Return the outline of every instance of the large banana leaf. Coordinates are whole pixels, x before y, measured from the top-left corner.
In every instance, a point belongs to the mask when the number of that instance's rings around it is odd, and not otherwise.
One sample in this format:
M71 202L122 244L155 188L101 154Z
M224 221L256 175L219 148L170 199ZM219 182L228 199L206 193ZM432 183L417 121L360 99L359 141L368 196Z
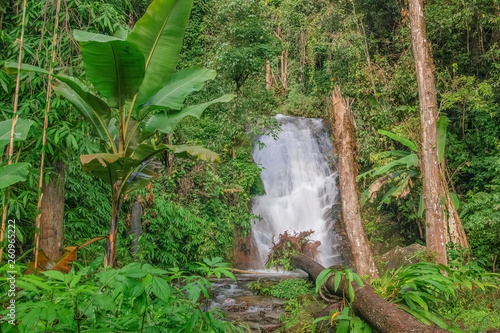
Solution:
M231 94L227 94L208 102L201 104L190 106L186 108L179 111L173 112L165 112L153 115L146 123L145 129L150 132L158 130L164 133L170 133L174 128L184 117L189 116L193 116L199 118L205 109L209 106L215 103L222 102L229 102L236 96Z
M178 110L182 108L184 101L189 94L195 91L199 91L207 80L211 80L215 78L216 74L216 70L209 70L205 68L197 67L190 67L177 72L173 74L165 86L148 101L148 104L151 104L150 109L155 106L158 108L169 108L174 110Z
M30 128L34 121L18 118L16 124L14 132L14 140L16 141L21 140L25 140ZM12 119L8 119L0 122L0 152L3 152L5 146L9 143L11 134L12 124Z
M133 30L126 39L137 46L144 56L145 62L145 77L139 90L136 105L141 105L161 89L165 84L173 73L177 65L184 35L185 28L188 21L192 6L193 0L154 0L148 8L145 14L136 24Z
M123 194L126 194L143 187L147 185L150 181L158 175L158 170L162 165L160 161L156 158L152 158L141 163L138 167L133 170L128 178L127 178L125 186L123 188Z
M0 189L2 189L21 181L25 181L27 177L29 171L30 165L29 163L15 163L13 164L0 166Z
M394 167L400 165L406 165L407 168L413 167L417 167L418 165L418 157L417 155L413 153L405 157L398 159L376 169L372 176L376 176L381 175L385 173Z
M162 152L168 150L177 155L184 158L191 157L195 157L202 160L213 162L220 162L220 156L216 153L208 149L201 147L197 146L183 145L170 145L162 144L154 146L147 144L140 144L135 150L132 157L138 160L146 160L158 155Z
M95 89L105 96L110 107L117 107L124 104L125 99L131 99L137 92L144 78L144 67L145 61L143 55L135 44L114 37L98 34L75 30L74 37L80 43L86 77L94 85Z
M105 102L92 94L83 90L78 84L72 83L69 81L58 81L53 86L54 91L62 96L72 103L84 118L91 123L93 129L102 140L112 145L114 140L108 129L111 117L111 111Z
M98 154L82 155L80 157L83 171L88 173L103 180L108 184L113 185L118 181L125 179L131 171L141 163L129 157L124 157L123 154L118 154L96 153Z
M379 129L378 132L379 133L384 135L399 142L415 152L418 152L418 148L417 144L413 141L397 135L391 132Z

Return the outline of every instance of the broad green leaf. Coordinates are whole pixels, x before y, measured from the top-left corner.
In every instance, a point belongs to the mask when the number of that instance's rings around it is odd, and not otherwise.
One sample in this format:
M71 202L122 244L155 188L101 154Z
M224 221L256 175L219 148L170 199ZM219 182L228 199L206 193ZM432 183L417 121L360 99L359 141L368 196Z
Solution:
M355 295L354 290L354 289L351 282L349 280L348 285L348 290L349 298L350 302L353 302L354 300Z
M181 145L169 145L174 154L184 158L192 156L197 158L203 160L211 162L220 162L220 156L216 153L208 149L201 147L197 146Z
M227 94L208 102L202 104L190 106L179 111L173 112L166 112L154 115L148 120L145 127L147 131L151 132L157 130L164 133L170 133L174 128L184 117L189 116L193 116L199 118L205 109L209 106L216 103L221 102L229 102L236 96L231 94Z
M373 176L384 174L391 169L396 166L402 165L406 165L408 168L411 167L417 167L418 165L418 158L417 154L411 154L407 156L399 159L398 159L376 169L376 170Z
M135 190L143 187L147 185L153 179L158 175L158 170L161 166L161 162L156 159L150 159L141 163L138 167L134 169L128 177L122 191L124 195Z
M460 200L457 195L453 192L450 192L450 196L453 204L455 208L455 209L459 209L460 207Z
M421 218L423 217L424 209L425 206L424 203L423 190L420 194L419 204L418 209L417 216Z
M55 91L72 103L84 118L91 123L93 129L102 140L109 143L110 145L113 144L113 138L109 132L108 127L110 122L111 112L107 104L96 96L84 90L76 83L72 83L68 81L62 82L56 82L53 86L54 91Z
M138 21L135 25L133 30L126 40L136 45L143 54L145 61L145 76L139 91L136 105L141 105L160 90L165 84L173 73L177 65L184 35L185 30L191 11L193 0L154 0L149 6L145 14Z
M29 171L30 165L29 163L15 163L13 164L0 166L0 189L2 189L21 181L26 181L27 177Z
M399 142L404 145L410 149L415 152L418 152L418 147L416 143L411 140L404 138L393 133L388 131L382 130L378 130L378 133L382 134L390 138Z
M316 279L316 286L315 288L316 292L319 292L322 286L323 286L330 276L332 272L335 272L331 269L325 269L319 273Z
M84 171L103 180L109 184L115 184L116 181L123 179L141 163L129 157L124 157L120 154L115 154L97 153L99 154L81 155L80 157L83 171Z
M153 106L149 108L169 108L174 110L178 110L182 108L184 101L189 94L202 88L204 83L208 80L211 80L215 78L216 74L215 70L210 70L199 67L192 67L179 71L172 75L166 85L147 102Z
M18 118L15 125L14 134L14 140L17 141L26 139L30 128L34 121L25 119ZM0 152L3 152L4 148L10 141L11 132L12 126L12 119L8 119L0 122Z
M438 159L439 163L442 163L444 158L444 154L446 145L446 134L447 128L449 121L447 117L445 116L440 116L437 122L437 141Z
M169 285L168 284L165 280L158 277L154 277L152 281L152 291L157 297L166 302L168 302L171 294L171 290Z
M109 296L105 294L98 293L93 296L93 299L95 303L98 308L107 311L114 311L116 306L116 304L112 297Z
M363 287L364 285L364 284L361 278L358 274L353 273L352 276L353 280L360 286L358 287Z
M130 99L137 93L144 77L144 57L135 44L114 37L75 30L74 33L75 38L80 44L86 76L93 85L108 101L109 107L116 107L123 106L125 100Z
M336 273L335 271L334 284L334 291L335 293L338 289L339 288L342 277L342 272L338 271Z

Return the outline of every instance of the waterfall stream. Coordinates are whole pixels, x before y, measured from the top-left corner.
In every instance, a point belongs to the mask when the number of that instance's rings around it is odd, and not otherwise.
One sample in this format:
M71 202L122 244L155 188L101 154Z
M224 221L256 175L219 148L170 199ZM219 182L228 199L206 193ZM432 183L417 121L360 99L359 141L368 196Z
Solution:
M261 175L265 190L265 195L255 198L252 207L253 214L262 218L254 220L253 227L253 232L258 251L259 266L263 267L271 247L273 235L276 242L279 235L286 231L295 232L314 230L309 240L321 242L318 255L317 261L326 267L339 263L341 260L338 248L338 237L334 231L335 217L334 207L339 199L336 172L333 166L333 156L332 145L328 132L321 119L291 117L280 115L276 117L281 126L281 131L277 140L267 136L261 136L258 141L266 146L260 150L258 142L253 154L255 162L263 167Z

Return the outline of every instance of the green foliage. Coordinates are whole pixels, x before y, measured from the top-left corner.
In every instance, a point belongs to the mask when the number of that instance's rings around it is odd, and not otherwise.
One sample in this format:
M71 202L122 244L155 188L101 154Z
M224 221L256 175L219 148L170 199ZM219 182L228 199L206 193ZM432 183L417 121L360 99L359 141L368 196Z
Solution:
M303 279L283 279L277 283L273 282L259 281L250 283L249 288L255 293L259 295L270 295L274 297L289 299L295 299L302 295L315 293L313 287L311 283Z
M359 317L355 316L352 310L349 306L345 306L340 312L335 312L330 316L322 317L315 320L312 332L316 332L317 324L329 319L330 325L335 327L335 332L344 333L371 333L372 331L371 327L361 319Z
M404 305L404 309L422 322L429 325L434 324L454 332L461 332L457 325L449 325L448 321L455 322L454 317L463 310L463 306L478 296L478 292L484 294L498 288L498 275L489 273L483 270L475 262L464 265L459 261L451 261L450 266L438 265L432 263L424 262L413 264L400 268L395 271L386 271L382 277L373 281L372 284L379 295L396 304Z
M355 296L354 289L351 283L356 282L361 288L364 285L360 277L350 269L348 269L341 271L331 268L329 268L322 271L318 276L316 280L316 287L315 292L320 293L325 283L333 276L333 290L336 292L338 289L343 278L344 282L348 289L348 297L349 302L353 302Z
M21 289L16 293L16 307L18 315L23 314L18 325L11 325L6 322L2 323L2 332L91 332L172 332L191 332L195 331L212 332L245 332L243 328L219 319L220 314L216 309L202 311L198 302L200 296L208 297L211 284L207 279L197 276L188 276L183 272L174 269L168 271L156 268L148 264L129 264L120 269L98 269L102 258L77 271L73 270L67 275L56 271L45 271L43 276L17 274L16 283ZM9 285L3 277L2 287L6 293Z

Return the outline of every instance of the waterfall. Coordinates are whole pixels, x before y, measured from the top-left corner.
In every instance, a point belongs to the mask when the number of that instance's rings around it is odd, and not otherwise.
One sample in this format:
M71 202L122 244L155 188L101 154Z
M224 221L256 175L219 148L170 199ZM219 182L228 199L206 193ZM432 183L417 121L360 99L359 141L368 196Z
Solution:
M279 115L275 117L281 125L281 131L277 140L267 136L261 136L258 141L253 154L255 162L263 167L261 177L265 190L265 195L255 198L252 207L253 214L261 218L253 220L253 233L259 256L260 266L263 267L272 244L272 237L277 240L279 235L285 231L297 232L311 230L315 232L308 238L313 241L320 241L319 252L317 260L326 267L336 264L341 261L338 249L338 237L333 228L336 221L334 208L339 199L336 172L333 167L333 149L329 135L321 119L302 118ZM265 144L264 149L260 147L259 142Z

